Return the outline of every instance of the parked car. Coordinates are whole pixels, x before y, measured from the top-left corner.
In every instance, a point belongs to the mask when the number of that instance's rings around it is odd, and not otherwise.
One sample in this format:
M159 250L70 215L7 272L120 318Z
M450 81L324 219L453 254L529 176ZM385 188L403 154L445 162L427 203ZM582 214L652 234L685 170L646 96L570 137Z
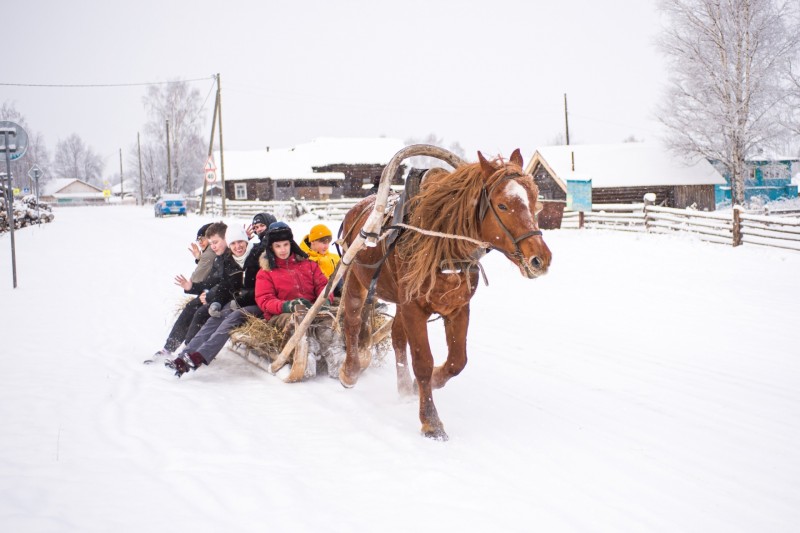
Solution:
M185 197L181 194L163 194L156 202L154 206L155 216L158 217L162 217L168 215L176 215L187 216L187 203Z

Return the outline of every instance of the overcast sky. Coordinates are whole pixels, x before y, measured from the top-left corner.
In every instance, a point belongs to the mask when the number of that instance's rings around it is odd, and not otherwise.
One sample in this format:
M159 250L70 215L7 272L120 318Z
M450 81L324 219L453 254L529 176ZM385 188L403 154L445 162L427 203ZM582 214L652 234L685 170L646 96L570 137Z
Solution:
M448 144L459 141L472 161L477 150L494 155L522 148L526 163L537 146L551 144L564 132L564 92L568 95L571 143L614 143L631 136L654 141L661 132L653 117L666 80L665 63L653 44L661 26L654 0L403 0L301 0L281 1L139 0L135 2L39 0L23 0L4 7L5 58L0 73L0 83L57 84L108 84L210 78L193 84L207 100L205 130L210 134L212 74L221 73L225 150L291 146L321 136L422 138L434 132ZM49 88L0 86L0 102L13 101L32 129L43 133L51 153L58 140L76 132L105 159L107 175L118 170L118 149L132 146L146 119L141 99L147 88Z

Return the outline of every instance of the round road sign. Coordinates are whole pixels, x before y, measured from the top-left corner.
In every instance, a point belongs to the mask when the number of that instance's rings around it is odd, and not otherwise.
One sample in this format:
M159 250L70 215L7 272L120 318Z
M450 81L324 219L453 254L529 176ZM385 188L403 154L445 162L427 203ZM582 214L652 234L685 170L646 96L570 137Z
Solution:
M9 159L13 161L21 158L26 153L28 142L28 136L24 129L16 123L9 121L0 121L0 153L9 152ZM8 146L4 145L7 141Z

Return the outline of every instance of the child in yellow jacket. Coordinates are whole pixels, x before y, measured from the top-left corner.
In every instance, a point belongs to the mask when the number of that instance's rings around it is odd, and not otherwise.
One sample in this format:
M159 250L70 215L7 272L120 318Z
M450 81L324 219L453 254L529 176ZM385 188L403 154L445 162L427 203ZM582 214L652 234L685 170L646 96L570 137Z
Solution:
M338 255L330 251L330 245L332 241L332 232L325 224L319 224L312 227L308 235L305 236L300 243L300 248L308 254L310 260L315 261L328 279L333 273L336 266L341 259Z

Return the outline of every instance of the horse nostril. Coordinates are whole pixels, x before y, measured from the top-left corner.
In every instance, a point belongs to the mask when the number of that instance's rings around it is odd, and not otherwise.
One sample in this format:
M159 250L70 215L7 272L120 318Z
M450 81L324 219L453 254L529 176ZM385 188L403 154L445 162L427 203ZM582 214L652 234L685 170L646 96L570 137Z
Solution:
M542 268L542 261L536 256L534 256L530 261L531 264L533 268L538 269Z

